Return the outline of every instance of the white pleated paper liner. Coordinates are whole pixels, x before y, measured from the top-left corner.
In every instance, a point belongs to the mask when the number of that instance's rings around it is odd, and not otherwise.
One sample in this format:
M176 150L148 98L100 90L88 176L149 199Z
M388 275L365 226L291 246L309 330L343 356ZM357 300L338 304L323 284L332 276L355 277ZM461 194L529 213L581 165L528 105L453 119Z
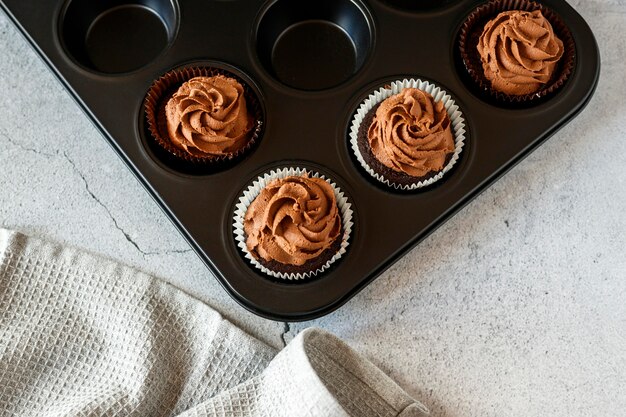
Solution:
M349 134L351 147L360 165L364 168L366 172L380 182L395 189L410 191L431 185L441 179L454 165L458 161L466 139L465 120L458 106L447 92L439 87L429 82L418 79L403 79L405 80L392 82L389 87L382 87L371 94L359 107L352 121ZM391 96L399 93L406 88L416 88L431 94L436 101L442 101L449 115L455 144L455 150L450 160L443 169L433 176L425 180L410 184L399 184L388 179L373 170L365 160L358 146L358 136L360 125L367 114L377 105Z
M323 175L308 169L297 167L287 167L279 169L272 170L259 177L250 184L240 197L236 205L233 220L233 232L236 243L252 266L267 275L277 278L291 280L299 280L317 276L325 271L345 254L349 243L349 239L353 226L353 213L350 202L337 185ZM269 183L276 179L280 179L292 176L300 176L306 173L311 177L324 179L330 184L334 192L342 223L342 239L337 253L321 267L312 271L297 273L289 273L274 271L261 264L248 250L246 243L246 237L244 229L244 218L249 206Z

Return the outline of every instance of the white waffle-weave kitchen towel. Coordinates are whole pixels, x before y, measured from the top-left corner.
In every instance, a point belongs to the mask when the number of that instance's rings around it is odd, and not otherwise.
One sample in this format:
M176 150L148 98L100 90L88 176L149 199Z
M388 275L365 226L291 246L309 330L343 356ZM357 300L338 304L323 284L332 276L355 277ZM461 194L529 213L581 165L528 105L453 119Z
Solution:
M71 248L0 229L0 416L257 416L261 417L334 416L423 416L428 412L374 365L331 334L318 329L304 330L280 353L234 327L211 308L168 284L126 266Z

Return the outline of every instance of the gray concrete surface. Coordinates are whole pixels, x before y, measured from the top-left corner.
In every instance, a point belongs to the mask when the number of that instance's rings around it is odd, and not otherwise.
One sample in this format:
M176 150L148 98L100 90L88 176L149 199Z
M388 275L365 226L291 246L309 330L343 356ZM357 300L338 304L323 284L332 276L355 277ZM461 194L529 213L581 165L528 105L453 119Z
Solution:
M626 103L626 0L579 0L572 2L593 27L602 52L603 66L599 88L590 106L582 114L341 309L327 317L307 323L290 324L267 321L244 311L225 293L150 198L3 14L0 18L0 224L95 251L151 272L209 303L251 333L278 347L305 327L315 325L330 330L367 355L411 393L430 407L434 416L626 416Z

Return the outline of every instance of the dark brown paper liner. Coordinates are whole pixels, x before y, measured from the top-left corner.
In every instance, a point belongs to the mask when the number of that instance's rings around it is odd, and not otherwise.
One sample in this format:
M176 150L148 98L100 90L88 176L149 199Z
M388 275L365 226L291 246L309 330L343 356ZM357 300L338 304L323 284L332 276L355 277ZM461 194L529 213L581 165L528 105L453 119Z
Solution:
M263 112L258 97L248 84L234 73L219 68L194 66L169 71L154 82L148 91L144 103L144 107L148 129L155 142L169 154L193 166L220 165L235 162L254 146L261 136L263 125ZM253 116L255 125L250 133L250 137L245 146L235 152L218 156L204 154L200 152L191 153L174 145L169 138L166 124L165 109L168 101L183 83L192 78L200 76L215 76L222 75L235 79L243 86L247 109Z
M458 42L458 46L461 59L466 70L473 82L481 92L501 103L517 104L526 103L551 96L564 85L574 69L576 56L574 39L569 29L556 13L542 4L533 1L523 0L493 0L473 10L461 26ZM485 77L480 56L476 48L479 38L483 31L485 24L502 12L511 10L530 11L541 10L544 17L550 22L557 37L564 43L564 53L556 67L550 82L534 93L523 95L509 95L493 89L489 80Z

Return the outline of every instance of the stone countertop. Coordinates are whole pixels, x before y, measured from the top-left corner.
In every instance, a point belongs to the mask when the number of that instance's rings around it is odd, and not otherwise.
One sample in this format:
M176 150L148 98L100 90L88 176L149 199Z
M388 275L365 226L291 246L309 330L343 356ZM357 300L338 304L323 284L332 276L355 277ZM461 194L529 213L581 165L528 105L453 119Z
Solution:
M211 305L246 330L278 348L305 327L316 325L334 332L371 359L432 410L432 416L623 416L626 409L626 118L626 0L574 0L570 3L585 17L595 33L601 50L603 67L598 91L585 111L338 311L316 321L288 324L265 320L245 311L228 296L126 167L3 14L0 23L0 225L75 245L128 263L165 279Z

